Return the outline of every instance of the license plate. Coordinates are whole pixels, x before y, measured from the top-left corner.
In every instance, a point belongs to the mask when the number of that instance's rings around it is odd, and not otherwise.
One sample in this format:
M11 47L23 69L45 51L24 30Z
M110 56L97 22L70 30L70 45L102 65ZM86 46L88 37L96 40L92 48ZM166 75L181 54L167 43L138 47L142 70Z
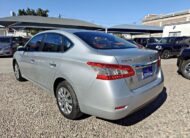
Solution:
M143 68L143 79L145 79L152 76L153 74L153 70L152 66L147 67Z

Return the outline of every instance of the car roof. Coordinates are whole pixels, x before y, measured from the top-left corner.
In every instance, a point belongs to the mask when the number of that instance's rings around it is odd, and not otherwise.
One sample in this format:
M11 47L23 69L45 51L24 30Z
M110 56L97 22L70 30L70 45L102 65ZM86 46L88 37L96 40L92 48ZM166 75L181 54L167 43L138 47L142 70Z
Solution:
M75 34L73 33L86 32L97 32L104 33L102 31L98 30L96 31L90 30L76 29L61 29L59 30L51 30L40 32L43 33L49 33L47 32L51 33L55 32L56 33L60 33L65 32Z

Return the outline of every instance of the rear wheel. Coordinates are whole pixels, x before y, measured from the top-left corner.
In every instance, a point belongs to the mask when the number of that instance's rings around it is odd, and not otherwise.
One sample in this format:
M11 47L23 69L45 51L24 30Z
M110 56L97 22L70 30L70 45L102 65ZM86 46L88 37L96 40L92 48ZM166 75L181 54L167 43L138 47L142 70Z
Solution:
M167 59L170 58L171 54L170 50L164 50L161 55L162 60L163 59Z
M14 71L14 74L17 80L20 81L25 81L27 80L23 78L21 74L21 72L19 66L17 62L15 62L13 67Z
M181 69L182 74L185 78L190 79L190 60L186 60L188 61L184 61L182 64Z
M82 116L82 114L80 110L77 98L75 93L72 87L67 81L64 81L62 82L57 86L56 93L57 104L61 113L67 118L70 119L74 120L77 119Z

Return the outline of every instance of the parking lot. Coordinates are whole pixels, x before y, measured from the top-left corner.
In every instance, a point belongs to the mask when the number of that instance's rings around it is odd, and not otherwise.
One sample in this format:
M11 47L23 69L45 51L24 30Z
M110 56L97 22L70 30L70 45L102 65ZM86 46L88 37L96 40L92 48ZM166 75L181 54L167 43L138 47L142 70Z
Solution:
M11 58L0 58L0 130L0 137L66 137L116 137L120 138L127 137L190 137L190 85L190 81L177 74L176 59L162 60L162 66L165 77L165 88L159 97L149 105L143 109L123 119L116 121L109 121L86 115L78 121L71 121L64 118L59 111L55 102L55 98L50 96L47 92L30 82L18 82L14 77L11 64Z

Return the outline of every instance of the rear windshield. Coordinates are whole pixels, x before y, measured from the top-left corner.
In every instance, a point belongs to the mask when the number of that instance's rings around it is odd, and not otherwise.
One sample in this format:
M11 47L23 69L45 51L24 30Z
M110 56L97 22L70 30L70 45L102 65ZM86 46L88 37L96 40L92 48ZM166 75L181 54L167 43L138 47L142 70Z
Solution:
M73 33L85 42L90 46L97 49L124 49L131 48L135 48L137 47L133 44L123 39L119 38L115 36L104 33L98 32L75 32L77 33Z
M9 38L0 38L0 43L3 44L9 44L11 39Z

